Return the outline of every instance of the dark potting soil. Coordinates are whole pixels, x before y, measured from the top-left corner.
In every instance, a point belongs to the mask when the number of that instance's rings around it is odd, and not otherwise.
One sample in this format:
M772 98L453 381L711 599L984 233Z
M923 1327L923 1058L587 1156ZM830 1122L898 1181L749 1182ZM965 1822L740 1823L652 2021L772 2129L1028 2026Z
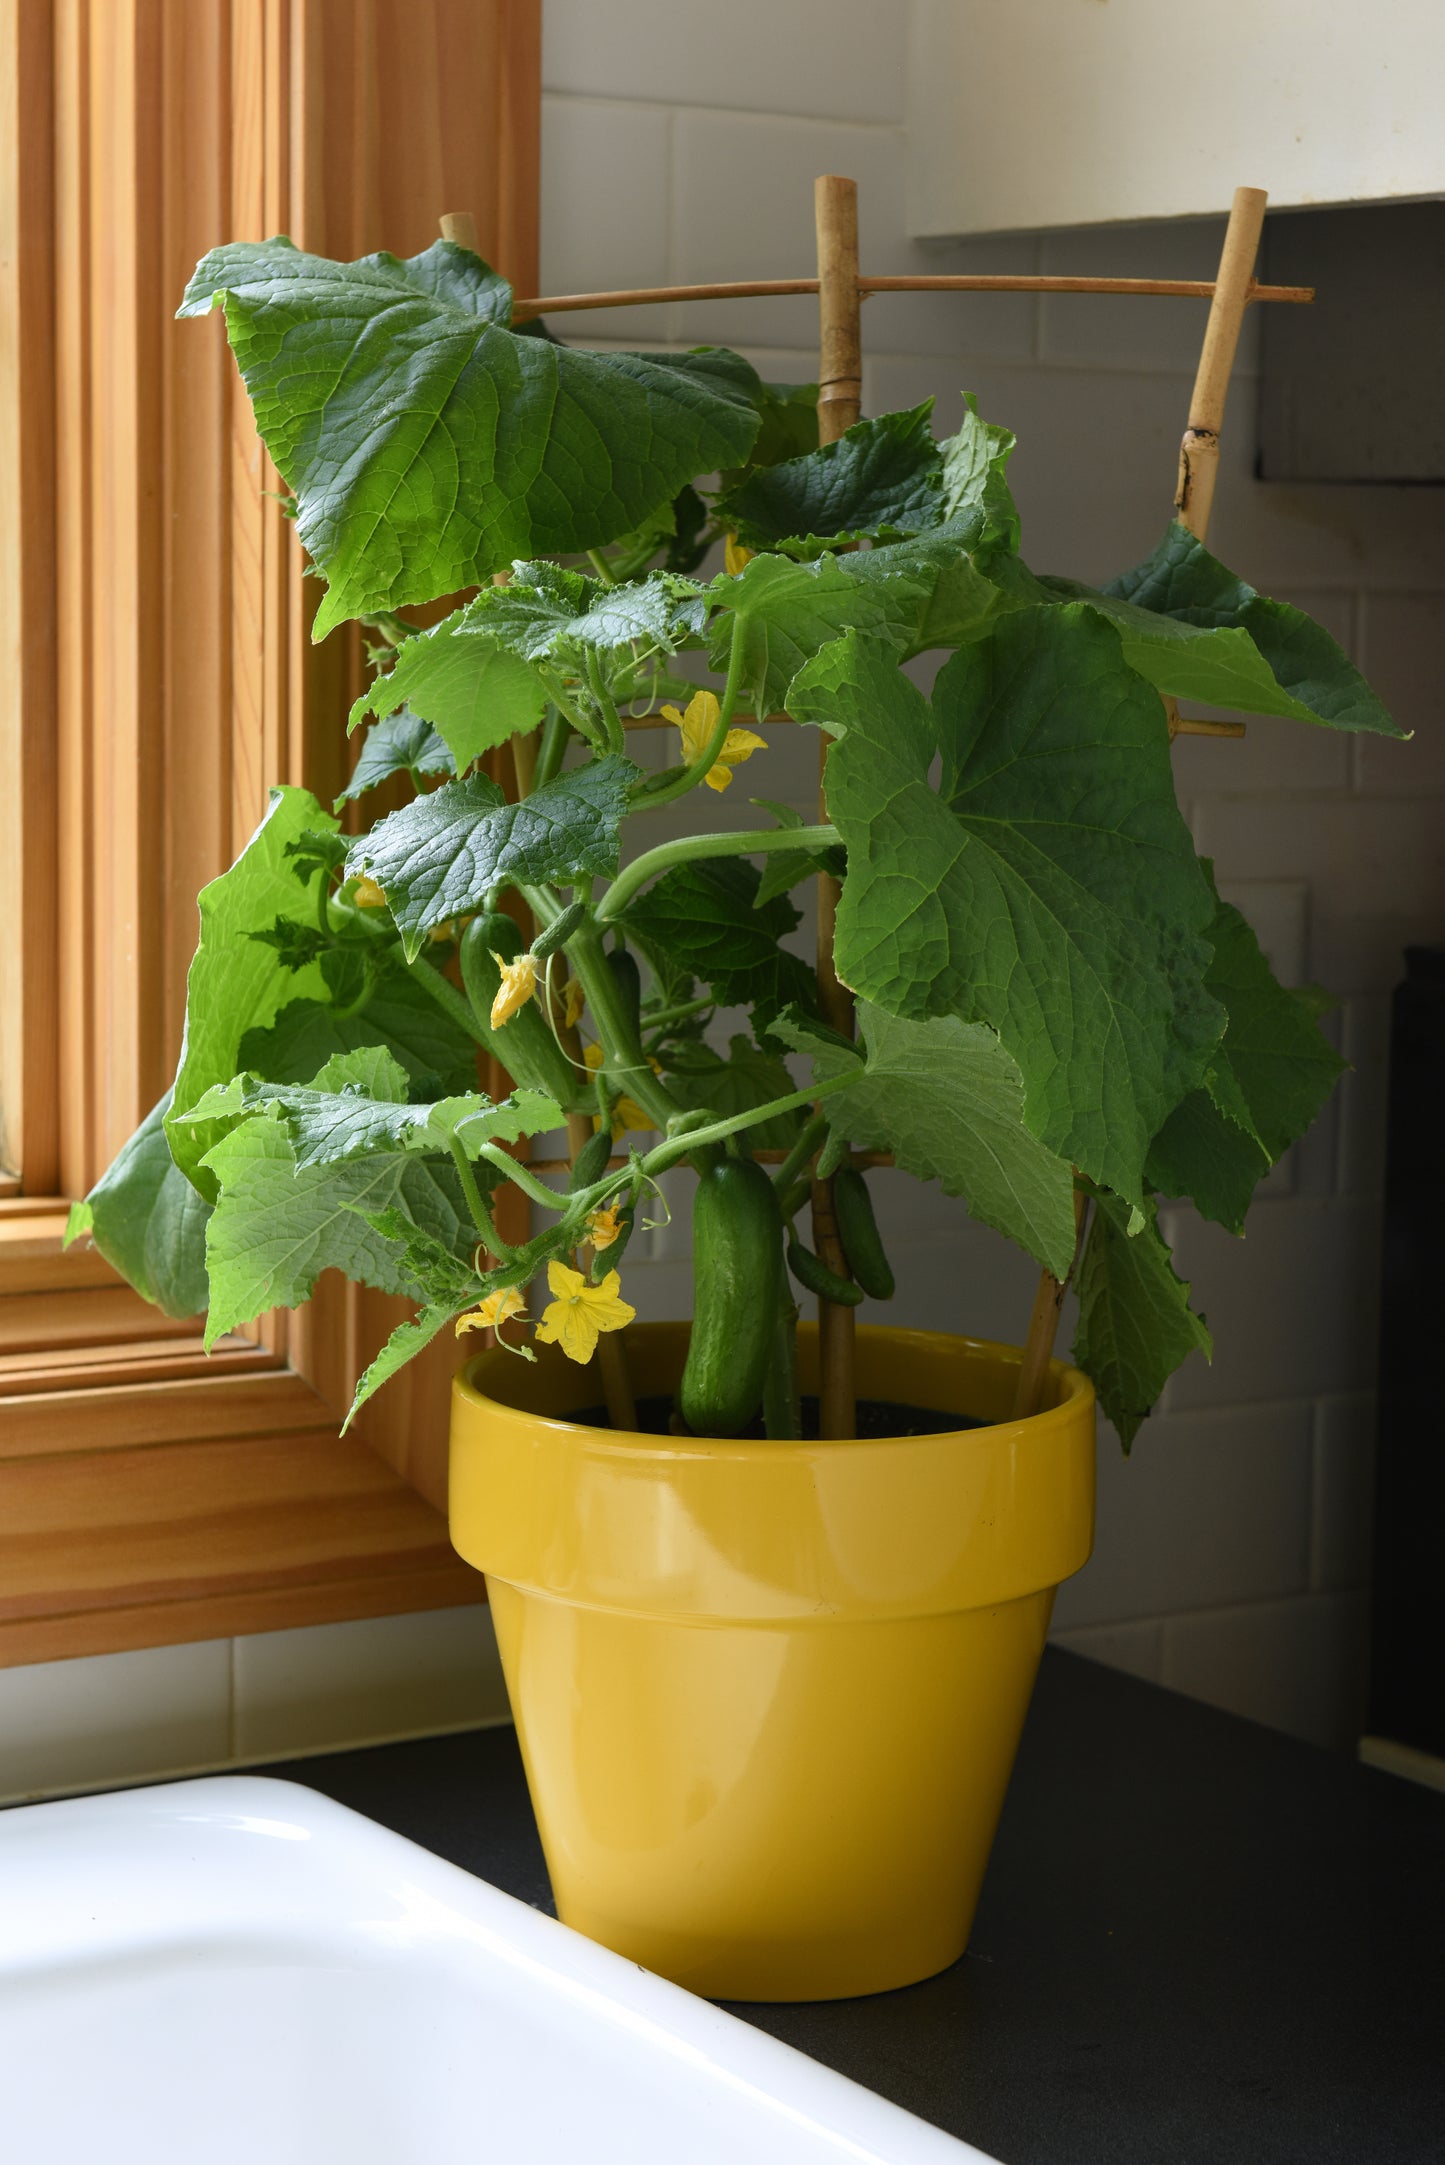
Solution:
M857 1435L861 1440L946 1433L985 1426L983 1422L945 1411L912 1407L897 1402L860 1399L857 1403ZM675 1403L670 1395L652 1395L637 1399L637 1432L667 1436ZM815 1396L802 1397L802 1441L819 1439L819 1402ZM598 1405L579 1411L570 1417L576 1424L604 1429L612 1426L604 1406ZM741 1434L741 1439L766 1440L761 1414Z

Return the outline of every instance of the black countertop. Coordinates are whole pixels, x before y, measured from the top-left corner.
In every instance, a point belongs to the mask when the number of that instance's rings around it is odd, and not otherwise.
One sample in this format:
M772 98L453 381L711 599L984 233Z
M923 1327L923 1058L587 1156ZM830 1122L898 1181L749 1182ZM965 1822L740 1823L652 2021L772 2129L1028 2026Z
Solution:
M865 2000L785 2006L735 2005L737 2014L1011 2165L1438 2165L1445 2159L1445 1798L1052 1648L1046 1654L967 1956L936 1980ZM503 1728L264 1767L326 1793L537 1907L551 1906L513 1731Z

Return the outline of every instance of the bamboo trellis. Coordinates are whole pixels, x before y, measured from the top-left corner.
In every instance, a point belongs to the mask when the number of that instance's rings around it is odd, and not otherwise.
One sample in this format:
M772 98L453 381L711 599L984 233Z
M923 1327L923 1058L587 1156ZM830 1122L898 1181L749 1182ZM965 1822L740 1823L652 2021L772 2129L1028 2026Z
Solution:
M861 403L861 311L866 299L901 292L1002 292L1208 298L1210 309L1180 454L1174 499L1175 516L1200 540L1206 534L1213 499L1226 399L1245 311L1254 302L1297 304L1313 301L1314 288L1258 284L1253 276L1267 198L1263 190L1239 187L1234 196L1216 277L1213 281L984 274L870 276L859 269L856 182L827 174L815 182L817 275L799 278L640 288L515 300L512 321L595 309L734 298L818 294L820 327L819 436L823 445L839 439L859 418ZM820 1307L820 1435L843 1439L855 1433L854 1310L822 1300ZM1039 1409L1068 1282L1042 1273L1022 1354L1014 1417L1026 1417ZM833 1028L853 1034L852 996L837 977L832 957L838 883L825 873L819 877L817 971L820 1011ZM635 1426L622 1341L604 1336L602 1375L610 1416L617 1427ZM831 1268L843 1269L829 1184L814 1180L812 1203L815 1248ZM1245 724L1186 719L1166 695L1169 733L1238 738ZM535 761L535 737L512 740L517 793L527 794ZM534 1171L563 1171L591 1132L585 1117L569 1124L569 1160L528 1158ZM468 213L453 213L441 219L443 237L476 248L475 224ZM851 1162L859 1166L891 1164L888 1152L857 1152ZM667 727L662 714L628 718L629 729ZM1081 1246L1086 1211L1080 1192L1075 1208ZM826 737L820 747L820 801L827 753ZM779 1160L780 1151L758 1151L762 1160Z

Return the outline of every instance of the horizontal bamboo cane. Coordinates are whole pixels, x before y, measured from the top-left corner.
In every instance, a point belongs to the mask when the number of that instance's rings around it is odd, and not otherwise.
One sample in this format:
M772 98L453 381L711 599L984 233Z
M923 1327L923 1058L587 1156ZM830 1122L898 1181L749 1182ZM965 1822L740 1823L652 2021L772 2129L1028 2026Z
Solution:
M1237 738L1245 736L1246 724L1236 721L1189 720L1175 715L1171 717L1171 735L1186 734L1215 737ZM634 730L669 728L678 726L662 712L650 712L642 716L623 716L623 728ZM793 724L794 717L782 712L765 716L756 726L767 727Z
M896 292L1019 292L1211 299L1216 289L1213 281L1058 276L1033 274L941 274L859 277L856 288L861 298ZM539 315L677 302L816 294L820 283L814 278L722 282L627 289L513 300L513 322L528 320ZM1316 297L1313 287L1271 286L1251 283L1246 297L1249 302L1308 304Z

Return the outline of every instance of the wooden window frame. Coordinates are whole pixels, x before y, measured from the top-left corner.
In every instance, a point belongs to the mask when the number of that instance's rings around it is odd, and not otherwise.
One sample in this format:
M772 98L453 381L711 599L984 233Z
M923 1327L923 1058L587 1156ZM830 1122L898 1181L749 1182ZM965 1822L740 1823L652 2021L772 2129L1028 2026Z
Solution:
M425 248L443 211L472 211L487 255L525 291L537 290L540 0L0 0L0 467L10 500L0 531L0 648L10 661L0 705L0 875L14 904L0 968L0 1665L481 1600L483 1581L451 1552L443 1519L450 1348L438 1347L338 1436L353 1377L401 1304L329 1281L306 1309L231 1335L205 1357L197 1323L172 1323L147 1306L87 1246L61 1254L65 1215L170 1080L179 1043L198 888L227 865L262 814L268 784L301 781L328 800L346 773L344 711L360 680L355 638L308 639L315 598L226 350L222 322L173 324L183 280L208 245L280 232L332 257Z

